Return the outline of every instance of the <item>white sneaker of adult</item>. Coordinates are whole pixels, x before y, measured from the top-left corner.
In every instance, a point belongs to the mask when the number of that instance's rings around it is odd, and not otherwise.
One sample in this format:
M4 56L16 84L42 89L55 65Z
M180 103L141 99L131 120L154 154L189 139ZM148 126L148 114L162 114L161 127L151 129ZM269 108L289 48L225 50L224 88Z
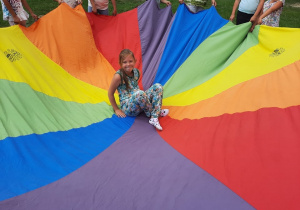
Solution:
M163 130L159 122L158 118L150 118L149 123L155 127L155 128L159 130Z

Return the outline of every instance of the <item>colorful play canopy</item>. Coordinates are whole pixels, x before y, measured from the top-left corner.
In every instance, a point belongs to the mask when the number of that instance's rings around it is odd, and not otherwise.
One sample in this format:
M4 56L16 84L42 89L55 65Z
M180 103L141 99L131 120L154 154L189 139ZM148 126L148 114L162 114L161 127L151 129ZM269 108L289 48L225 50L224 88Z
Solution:
M170 6L159 10L155 0L149 0L134 9L114 17L86 13L82 6L72 9L64 3L27 28L16 26L0 29L0 209L62 210L109 210L156 209L160 210L273 209L300 209L300 29L257 26L253 32L248 33L251 23L236 25L221 17L214 7L195 14L190 13L185 5L180 5L173 17ZM115 71L119 69L118 54L124 48L132 49L137 59L137 68L141 71L140 88L145 90L155 83L161 83L164 87L163 107L170 109L170 115L160 119L164 130L160 132L148 123L148 118L143 114L136 117L117 118L108 101L107 90Z

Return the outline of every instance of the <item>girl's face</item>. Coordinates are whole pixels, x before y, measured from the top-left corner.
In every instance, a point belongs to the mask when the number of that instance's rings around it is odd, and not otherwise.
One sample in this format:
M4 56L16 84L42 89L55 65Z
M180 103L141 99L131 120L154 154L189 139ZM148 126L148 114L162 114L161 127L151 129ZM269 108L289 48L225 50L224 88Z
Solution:
M124 56L126 57L122 60L121 64L121 68L128 74L131 73L134 67L136 62L132 55L128 54L130 55Z

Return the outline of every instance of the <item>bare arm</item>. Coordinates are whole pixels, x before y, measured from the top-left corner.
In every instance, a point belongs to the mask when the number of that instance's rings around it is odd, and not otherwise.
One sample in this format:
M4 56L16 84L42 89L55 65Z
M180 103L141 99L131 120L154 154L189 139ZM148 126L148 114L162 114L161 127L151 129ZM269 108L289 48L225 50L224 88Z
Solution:
M256 10L253 16L251 17L250 22L255 23L257 20L259 16L259 14L260 14L264 4L264 0L260 0L260 1Z
M126 117L126 116L122 110L120 110L116 103L115 99L114 94L117 88L121 82L121 76L119 74L115 74L113 77L112 81L108 90L108 94L109 100L114 110L114 111L118 117Z
M283 3L281 1L277 1L273 6L260 15L258 22L258 24L261 24L262 23L262 19L264 18L273 12L279 9L283 6Z
M3 2L5 6L8 10L9 12L12 16L14 20L14 23L19 24L21 22L19 18L16 14L11 5L7 0L3 0Z
M232 11L231 15L229 19L231 21L233 21L234 20L236 11L240 3L240 0L235 0Z
M161 3L163 3L167 5L167 6L171 5L171 2L167 0L161 0Z
M113 14L112 12L113 16L117 15L117 9L116 4L116 0L111 0L113 7Z
M212 5L216 7L217 5L216 1L214 0L212 0Z
M34 19L37 20L38 18L36 14L34 14L27 2L26 0L22 0L22 3L27 10Z
M97 9L95 3L95 1L94 0L90 0L92 7L92 12L95 14L97 14Z

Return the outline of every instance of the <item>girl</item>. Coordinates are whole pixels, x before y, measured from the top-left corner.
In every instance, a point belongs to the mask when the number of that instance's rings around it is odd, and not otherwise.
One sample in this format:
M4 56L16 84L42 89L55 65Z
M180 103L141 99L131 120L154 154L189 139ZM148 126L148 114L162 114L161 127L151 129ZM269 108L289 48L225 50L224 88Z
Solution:
M39 19L38 18L37 15L35 15L28 4L26 0L1 0L2 3L3 1L2 7L6 9L3 9L3 16L5 20L8 20L9 24L12 25L19 24L25 27L26 27L26 23L29 16L29 14L24 10L23 5L35 20Z
M157 83L152 86L145 92L139 89L138 84L138 80L140 76L140 73L138 69L134 68L136 61L133 53L129 49L125 49L120 52L119 59L120 69L116 73L113 78L110 86L108 92L108 96L111 104L115 112L118 117L135 116L144 111L147 117L151 117L149 123L159 130L163 130L159 122L158 117L161 116L161 117L165 116L169 113L168 109L161 109L163 93L163 86ZM117 105L115 99L114 94L116 90L118 90L121 110Z
M266 25L275 27L279 27L280 16L283 8L284 3L285 5L285 0L267 0L264 4L261 16L259 17L258 24Z

